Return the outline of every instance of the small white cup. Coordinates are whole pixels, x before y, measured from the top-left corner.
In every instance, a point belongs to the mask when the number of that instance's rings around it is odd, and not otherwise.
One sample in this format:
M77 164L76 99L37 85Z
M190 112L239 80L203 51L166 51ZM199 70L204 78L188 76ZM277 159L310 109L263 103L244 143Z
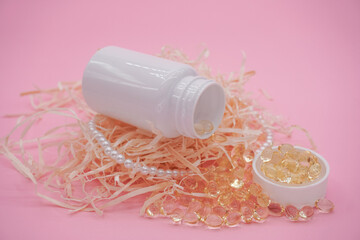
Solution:
M320 175L318 179L312 182L304 184L289 184L277 182L265 176L261 170L261 164L262 162L260 158L261 153L257 154L254 159L252 164L253 168L253 181L261 185L264 193L268 194L272 201L276 202L284 206L289 205L293 205L298 208L305 206L314 206L316 201L321 198L325 197L326 193L327 182L330 169L328 164L326 160L320 155L312 150L297 146L293 147L297 149L309 151L317 157L319 162L321 166L321 171ZM277 149L276 145L273 149Z

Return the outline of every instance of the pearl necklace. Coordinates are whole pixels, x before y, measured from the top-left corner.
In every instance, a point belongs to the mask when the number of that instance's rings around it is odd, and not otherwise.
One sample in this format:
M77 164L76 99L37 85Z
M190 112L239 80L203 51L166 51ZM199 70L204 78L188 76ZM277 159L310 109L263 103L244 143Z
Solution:
M258 154L262 152L266 147L272 146L273 142L273 138L271 129L267 128L265 128L265 131L267 135L266 140L262 145L256 152L256 154ZM259 120L262 125L265 125L265 121L261 115L259 115Z
M103 134L96 129L96 125L92 119L88 124L90 132L95 138L97 142L101 145L103 149L105 154L110 157L114 160L119 164L123 164L127 169L132 169L136 171L140 171L142 174L147 175L162 177L174 177L174 178L187 175L193 172L190 170L169 170L171 169L166 170L154 167L150 167L144 164L138 165L140 164L135 163L130 159L126 159L123 154L119 153L110 146L110 142L105 138Z
M110 143L104 136L101 132L96 129L96 125L93 119L88 124L91 135L93 136L103 149L105 154L110 157L114 160L119 164L123 164L127 169L132 169L136 171L140 171L144 175L148 175L162 177L171 177L175 178L184 176L188 174L194 173L190 170L169 170L171 169L166 170L154 167L150 167L144 164L139 165L135 163L130 159L126 159L124 155L118 152L111 147ZM267 138L263 145L256 151L256 154L260 153L267 147L272 145L272 134L270 129L266 128L265 131L267 134ZM261 115L259 116L260 121L262 124L266 124Z

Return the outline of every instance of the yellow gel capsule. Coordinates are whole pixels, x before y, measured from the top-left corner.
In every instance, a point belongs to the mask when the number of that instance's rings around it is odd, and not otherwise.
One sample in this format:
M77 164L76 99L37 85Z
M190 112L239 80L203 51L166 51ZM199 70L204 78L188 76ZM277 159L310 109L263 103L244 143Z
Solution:
M294 173L295 172L298 170L299 164L296 160L288 158L283 160L281 165L283 166L281 167L288 169L289 171Z
M214 127L212 122L207 120L202 120L194 124L194 127L197 134L202 135L209 133L211 133L213 131Z
M321 165L318 163L313 164L312 166L310 166L309 170L308 175L311 180L318 178L321 172Z

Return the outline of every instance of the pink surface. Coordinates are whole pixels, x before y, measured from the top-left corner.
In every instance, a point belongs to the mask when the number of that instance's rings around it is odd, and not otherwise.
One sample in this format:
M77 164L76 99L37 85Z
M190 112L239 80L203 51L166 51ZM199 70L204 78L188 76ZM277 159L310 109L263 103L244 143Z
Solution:
M360 68L360 1L250 1L178 1L174 4L169 1L48 1L19 1L1 0L0 5L0 77L2 85L0 92L0 115L27 111L30 106L27 99L18 97L20 92L33 89L33 85L52 88L58 81L80 80L85 65L96 49L110 44L153 54L158 53L163 45L168 44L180 48L194 56L202 49L201 43L205 43L212 53L208 62L215 71L227 72L239 69L242 50L247 53L247 69L258 71L247 88L254 90L254 97L260 98L259 88L266 90L275 100L265 104L273 113L282 115L291 122L299 124L309 130L318 146L318 152L328 160L331 170L328 185L328 197L337 205L334 213L328 215L319 214L310 223L291 223L283 219L270 219L264 224L252 224L212 231L199 227L175 226L166 219L147 219L137 215L140 205L135 201L107 212L103 216L87 213L69 214L66 210L52 206L36 196L34 186L15 171L8 161L1 157L0 168L0 239L212 239L258 239L262 238L273 239L360 239L359 216L360 211L359 158L360 114L359 110ZM4 136L15 123L14 119L0 118L0 136ZM305 144L301 134L291 142Z

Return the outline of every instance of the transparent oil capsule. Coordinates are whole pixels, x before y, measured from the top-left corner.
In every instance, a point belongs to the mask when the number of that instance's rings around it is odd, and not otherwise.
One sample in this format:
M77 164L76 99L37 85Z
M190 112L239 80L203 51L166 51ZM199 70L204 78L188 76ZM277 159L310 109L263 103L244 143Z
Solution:
M169 215L174 212L174 211L177 207L177 204L175 200L170 198L170 199L163 200L165 201L162 203L161 214L165 215Z
M292 221L297 221L299 217L299 211L296 207L292 205L289 205L285 207L285 215Z
M238 167L239 168L235 168L233 171L233 176L237 178L242 179L244 176L245 171L244 168Z
M213 131L214 127L212 122L207 120L201 120L193 125L197 134L202 135L209 133L211 133Z
M211 214L206 218L205 223L206 225L211 228L216 228L220 227L223 223L223 218L219 216L214 214Z
M241 201L237 199L234 199L229 205L228 207L234 211L239 211L241 207Z
M234 226L240 223L242 219L241 214L238 212L230 212L226 217L226 225L230 226Z
M221 194L218 198L218 203L222 206L226 206L230 204L233 199L233 195L232 192L228 192Z
M284 168L281 168L281 167L277 169L276 178L279 182L288 183L290 183L292 179L291 176L291 175L288 169Z
M218 186L216 182L214 181L210 181L205 189L205 191L209 196L213 197L217 197L220 192L218 188Z
M296 184L302 184L308 182L308 175L307 171L305 172L298 171L297 173L292 173L291 176L291 182L289 183Z
M291 172L293 173L297 172L299 165L299 164L296 160L289 158L287 158L283 160L281 164L283 168L287 169Z
M286 159L287 158L291 158L297 160L299 159L301 154L303 151L304 150L300 150L298 149L294 148L290 150L285 154Z
M257 222L261 222L265 220L268 216L269 215L269 211L268 207L257 207L255 210L254 216L253 217Z
M304 206L304 207L300 209L299 215L302 219L307 220L311 218L314 214L314 207L306 206Z
M237 145L232 149L231 153L231 157L234 158L238 158L242 157L243 154L245 150L245 145L243 144L239 144Z
M309 152L306 153L308 153L307 156L307 161L308 161L310 165L312 165L319 162L318 161L318 160L316 156Z
M276 216L282 216L284 212L284 210L282 206L278 203L277 203L271 202L273 203L270 203L268 207L269 211L269 215Z
M281 153L285 154L293 150L295 148L290 144L283 144L278 147L278 148Z
M321 165L318 163L316 163L311 166L310 166L308 174L308 176L310 180L314 180L318 178L321 172Z
M262 187L258 184L256 183L252 183L249 188L249 193L253 195L254 196L258 196L262 191Z
M260 156L260 158L262 161L263 162L268 162L270 161L272 157L273 151L271 147L268 147L264 149Z
M205 221L210 214L211 214L212 210L212 208L211 207L207 205L203 205L200 209L196 211L196 213L200 221Z
M250 204L252 203L249 201L243 201L241 205L240 212L242 216L242 220L246 223L248 223L252 221L253 215L255 210L254 208L254 204Z
M323 198L324 199L320 199L316 201L315 205L318 210L319 208L319 211L324 213L328 213L332 211L333 211L334 207L334 205L330 200Z
M300 151L297 157L297 159L299 163L303 162L307 162L307 160L309 156L311 153L308 151Z
M281 163L282 159L283 161L283 156L281 152L277 151L274 151L271 158L270 163L274 164L278 164Z
M272 179L276 179L277 174L277 170L274 164L270 163L265 163L261 165L261 169L264 174L268 177Z
M198 215L194 212L188 211L190 212L185 213L185 215L184 215L182 220L186 223L189 224L196 224L199 220L199 219Z
M244 200L248 198L249 197L249 193L248 189L240 188L242 189L239 189L235 191L234 192L235 197L240 200Z
M146 215L152 217L154 217L161 214L160 205L159 203L154 203L152 204L148 207L147 207L146 211Z
M262 193L258 196L257 197L257 203L262 207L268 207L270 203L270 199L269 196L265 195L267 194Z
M245 150L243 156L244 159L247 163L252 162L253 158L254 160L254 155L255 155L253 150L252 150L248 148L248 149Z
M227 212L227 210L223 207L218 205L212 208L212 213L219 216L223 218L226 214Z
M177 223L181 222L182 219L185 214L184 210L177 208L176 208L170 216L173 221L173 222Z

